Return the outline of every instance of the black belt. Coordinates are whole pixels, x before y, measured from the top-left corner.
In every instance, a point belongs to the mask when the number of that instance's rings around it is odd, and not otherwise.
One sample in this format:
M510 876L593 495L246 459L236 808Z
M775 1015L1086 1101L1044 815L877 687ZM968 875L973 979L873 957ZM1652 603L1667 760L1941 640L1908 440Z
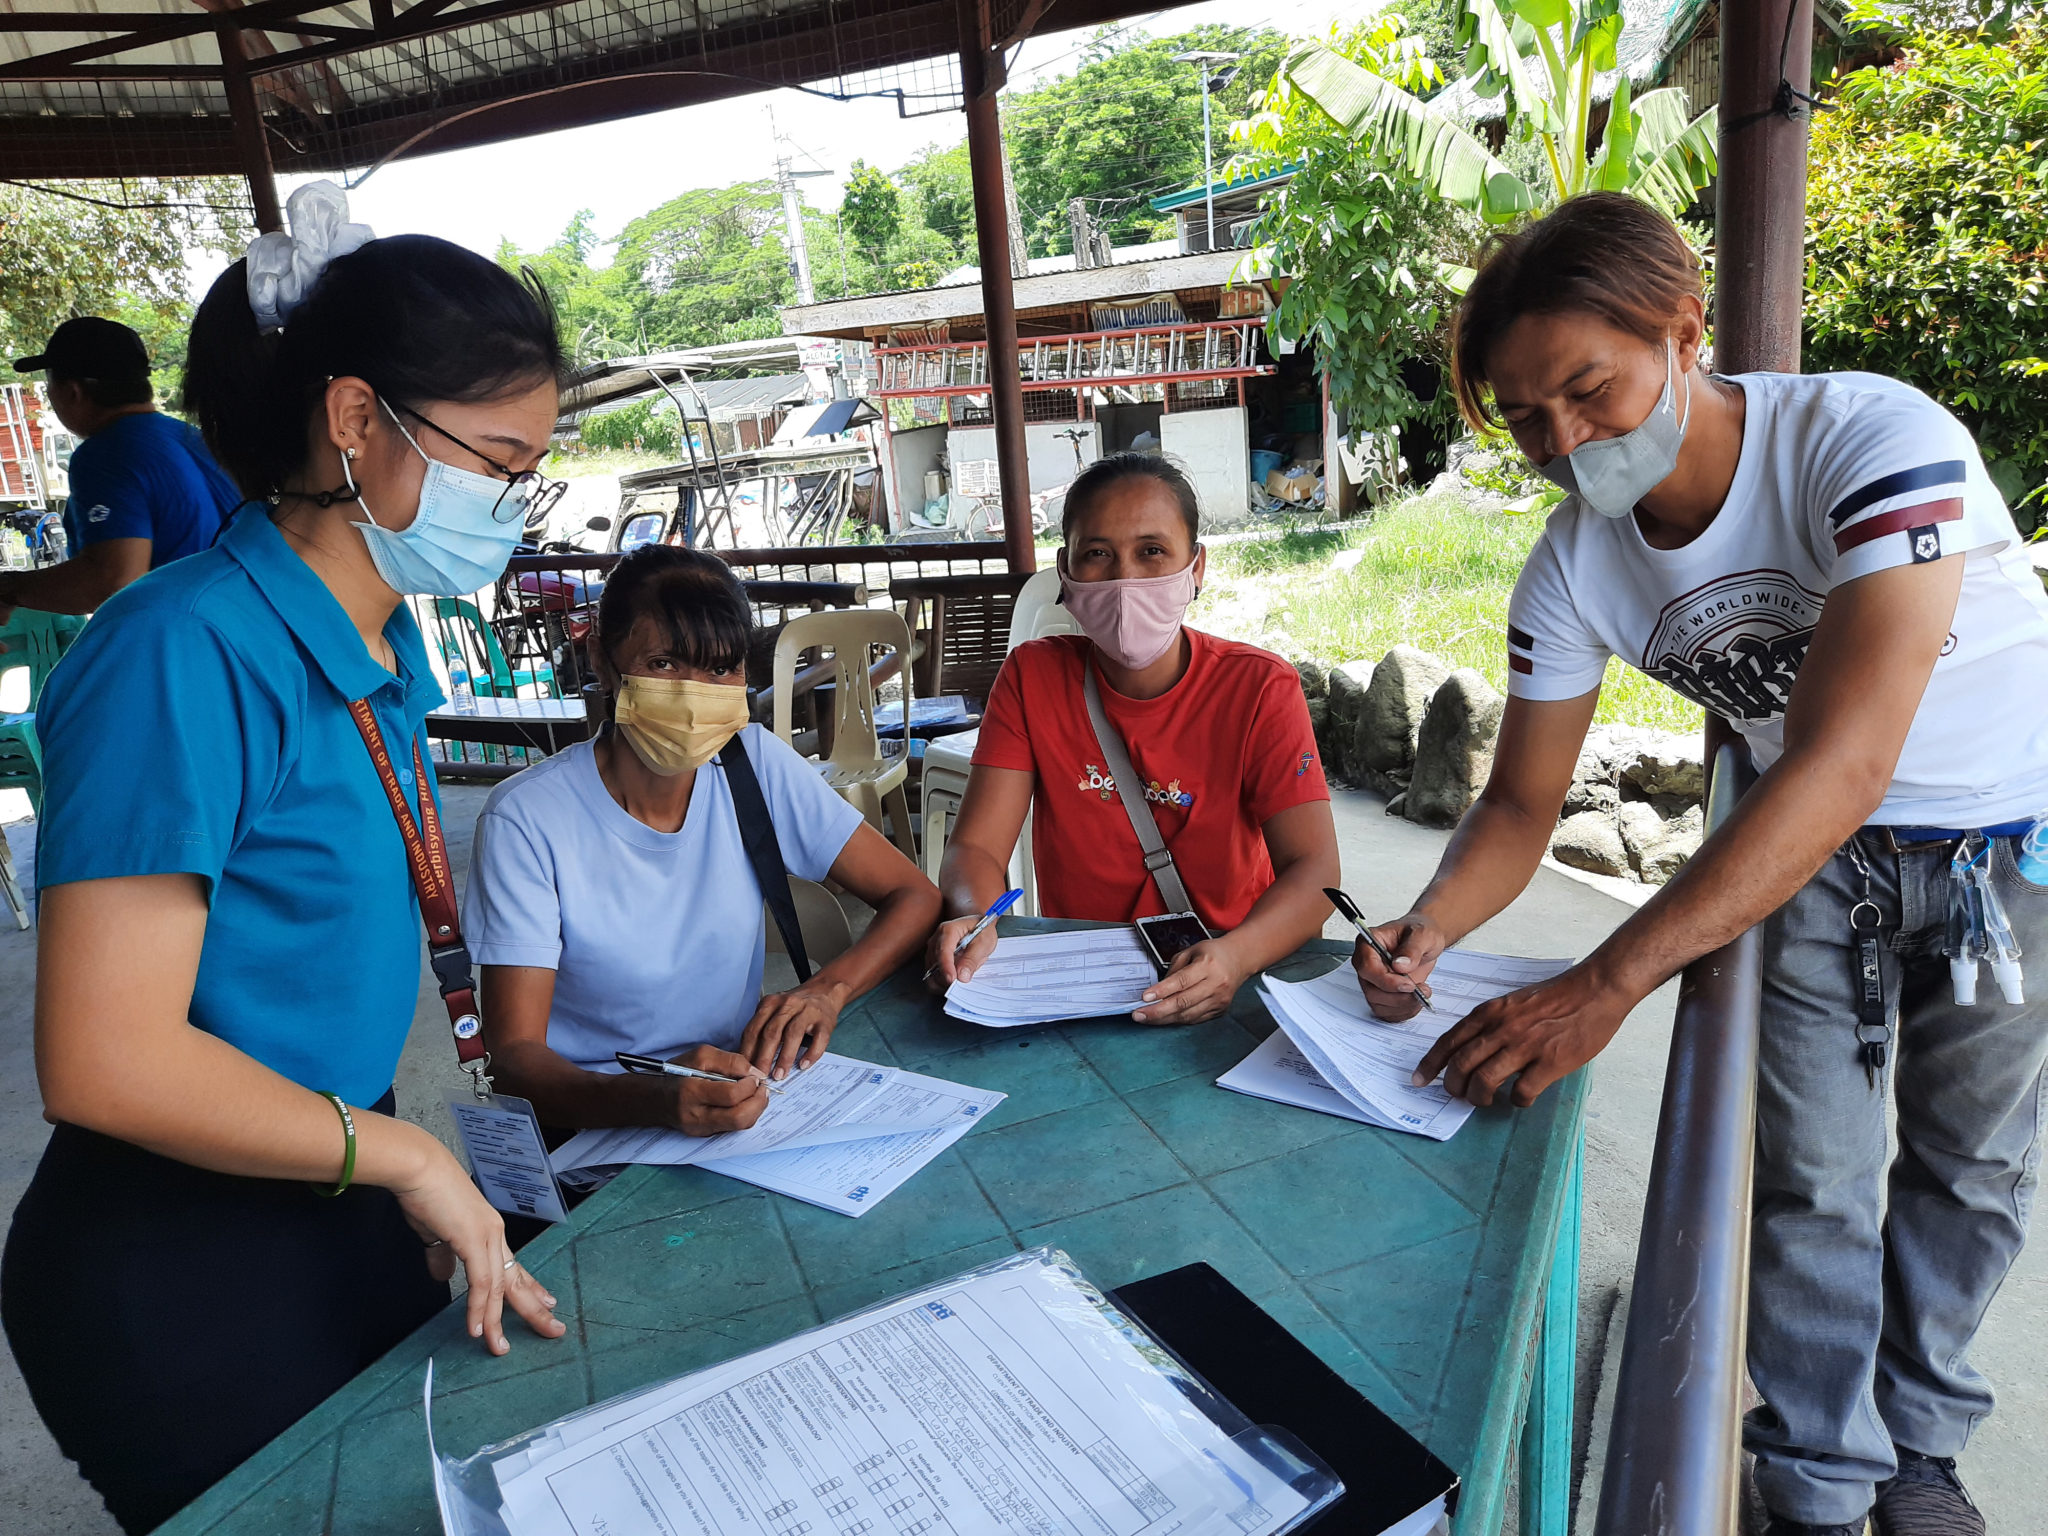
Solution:
M1973 829L1871 825L1862 829L1877 838L1886 851L1896 854L1932 846L1958 843L1974 833L1988 839L2026 835L2035 824L2031 818Z

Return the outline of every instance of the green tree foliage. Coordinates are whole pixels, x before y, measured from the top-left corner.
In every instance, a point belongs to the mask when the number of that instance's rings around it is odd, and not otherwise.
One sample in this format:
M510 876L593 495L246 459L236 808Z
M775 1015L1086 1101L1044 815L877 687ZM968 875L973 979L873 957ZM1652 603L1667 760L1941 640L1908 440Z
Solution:
M1464 49L1457 44L1458 0L1392 0L1380 14L1401 19L1405 33L1410 35L1428 57L1437 64L1445 82L1462 77ZM1425 86L1419 94L1430 95L1430 87Z
M629 223L620 238L615 263L634 287L639 320L652 345L668 346L700 345L735 338L734 327L749 335L777 334L779 326L765 332L747 327L794 299L794 283L784 238L781 200L772 182L764 179L723 188L688 191Z
M931 144L898 173L904 185L916 195L919 219L925 228L943 238L953 250L971 258L977 241L972 192L972 179L965 140L945 149Z
M188 250L235 257L256 233L247 220L245 184L229 177L186 180L78 181L62 183L54 190L0 183L0 362L37 350L60 321L78 314L115 316L133 325L144 311L180 327L189 317L185 293Z
M902 196L895 182L878 169L856 158L842 201L841 214L847 235L863 253L878 255L886 250L902 230Z
M532 267L556 303L566 344L579 364L611 356L781 334L777 309L794 301L794 284L782 235L782 203L771 182L763 181L686 192L632 221L614 242L603 241L587 212L579 213L556 241L540 252L520 252L508 242L497 252L497 262L511 270ZM609 266L593 266L593 256L608 242L617 248ZM809 231L814 250L820 252L832 226Z
M546 288L556 308L565 346L576 365L636 350L637 323L632 294L623 272L616 266L593 268L590 259L602 243L590 210L580 210L556 241L538 253L521 253L509 242L502 243L495 259L509 270L530 269Z
M1856 70L1842 80L1835 111L1815 115L1810 149L1804 364L1810 370L1863 369L1903 379L1940 399L1971 428L2009 501L2024 502L2023 523L2038 522L2048 493L2048 317L2042 308L2048 279L2048 24L2037 18L2019 24L2003 44L1976 33L1928 31L1913 35L1898 66Z
M1342 129L1281 71L1254 103L1253 114L1231 126L1232 141L1241 149L1232 171L1257 174L1294 164L1300 169L1274 196L1253 232L1262 246L1257 258L1293 278L1270 325L1280 338L1313 342L1353 437L1393 431L1431 407L1403 381L1403 366L1419 357L1436 363L1442 354L1439 267L1446 258L1462 260L1476 236L1476 225ZM1335 54L1408 92L1421 92L1437 81L1435 70L1395 13L1387 12L1330 43Z
M1251 94L1269 78L1290 47L1287 37L1269 29L1208 25L1168 38L1141 38L1118 48L1114 30L1098 33L1075 73L1019 95L1004 104L1005 132L1025 232L1033 255L1058 254L1071 250L1068 202L1082 197L1117 245L1172 237L1176 220L1150 208L1151 197L1203 183L1202 94L1206 71L1198 65L1175 62L1173 54L1200 49L1242 53L1238 75L1211 100L1218 172L1225 158L1224 126L1247 111Z
M1598 145L1590 138L1596 74L1616 68L1616 46L1625 24L1620 0L1457 0L1457 44L1464 49L1463 66L1479 96L1500 99L1508 130L1516 139L1540 145L1549 179L1533 182L1518 174L1451 111L1323 45L1311 45L1286 61L1291 83L1353 135L1439 195L1496 223L1509 222L1584 191L1630 191L1675 217L1691 203L1715 172L1717 113L1711 108L1691 119L1684 91L1671 86L1635 96L1625 75L1617 81Z

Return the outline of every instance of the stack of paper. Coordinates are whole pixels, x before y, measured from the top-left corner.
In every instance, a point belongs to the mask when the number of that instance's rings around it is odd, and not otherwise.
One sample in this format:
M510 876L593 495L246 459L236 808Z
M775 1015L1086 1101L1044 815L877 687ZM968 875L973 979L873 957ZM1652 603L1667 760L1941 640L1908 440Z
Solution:
M499 1509L481 1509L489 1493L437 1458L434 1475L447 1529L471 1529L494 1514L511 1536L576 1536L580 1533L871 1533L875 1536L1000 1536L1021 1531L1174 1532L1181 1536L1272 1536L1308 1513L1310 1502L1187 1400L1180 1385L1106 1316L1064 1267L1024 1257L997 1272L960 1277L710 1369L558 1422L491 1462Z
M707 1137L691 1137L673 1129L638 1127L583 1131L555 1151L551 1160L556 1172L633 1163L699 1166L855 1217L886 1197L1005 1099L1006 1095L827 1053L813 1066L784 1081L753 1128Z
M1435 1012L1424 1011L1405 1023L1383 1023L1370 1014L1353 968L1345 965L1309 982L1289 983L1267 976L1261 982L1268 1006L1280 1028L1217 1083L1234 1091L1441 1140L1448 1139L1470 1117L1471 1104L1451 1098L1439 1080L1419 1089L1412 1084L1412 1074L1435 1041L1482 1002L1547 979L1569 967L1570 960L1537 960L1452 950L1441 956L1429 980Z
M994 953L968 981L955 981L946 992L944 1010L950 1016L993 1027L1011 1027L1132 1012L1143 1006L1143 993L1158 981L1157 969L1130 926L1003 937Z

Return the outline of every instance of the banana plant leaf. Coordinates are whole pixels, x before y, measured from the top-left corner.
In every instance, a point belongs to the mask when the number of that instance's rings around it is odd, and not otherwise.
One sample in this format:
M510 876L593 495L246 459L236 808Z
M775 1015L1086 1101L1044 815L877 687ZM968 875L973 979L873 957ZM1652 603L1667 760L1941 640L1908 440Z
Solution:
M1323 46L1312 45L1291 56L1284 69L1295 88L1369 149L1402 163L1407 172L1445 199L1476 212L1489 223L1503 223L1537 207L1535 192L1488 149L1485 143L1447 114Z

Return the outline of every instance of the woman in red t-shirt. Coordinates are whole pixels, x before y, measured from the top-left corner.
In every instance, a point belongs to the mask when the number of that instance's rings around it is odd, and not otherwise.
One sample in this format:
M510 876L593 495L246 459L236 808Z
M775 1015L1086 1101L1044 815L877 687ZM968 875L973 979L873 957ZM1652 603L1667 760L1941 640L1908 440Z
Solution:
M1166 911L1090 721L1083 688L1090 665L1096 670L1105 715L1123 740L1150 809L1198 916L1216 937L1183 951L1133 1018L1157 1024L1197 1022L1225 1011L1242 981L1319 934L1331 908L1321 892L1341 877L1329 799L1298 675L1277 655L1187 628L1181 623L1204 574L1195 492L1182 471L1155 456L1121 452L1098 461L1075 480L1067 496L1060 563L1062 598L1085 634L1045 637L1012 651L996 681L981 724L970 780L939 877L947 914L930 945L937 986L972 974L996 948L992 926L956 963L953 949L1006 886L1009 861L1028 812L1041 907L1048 916L1123 922Z

